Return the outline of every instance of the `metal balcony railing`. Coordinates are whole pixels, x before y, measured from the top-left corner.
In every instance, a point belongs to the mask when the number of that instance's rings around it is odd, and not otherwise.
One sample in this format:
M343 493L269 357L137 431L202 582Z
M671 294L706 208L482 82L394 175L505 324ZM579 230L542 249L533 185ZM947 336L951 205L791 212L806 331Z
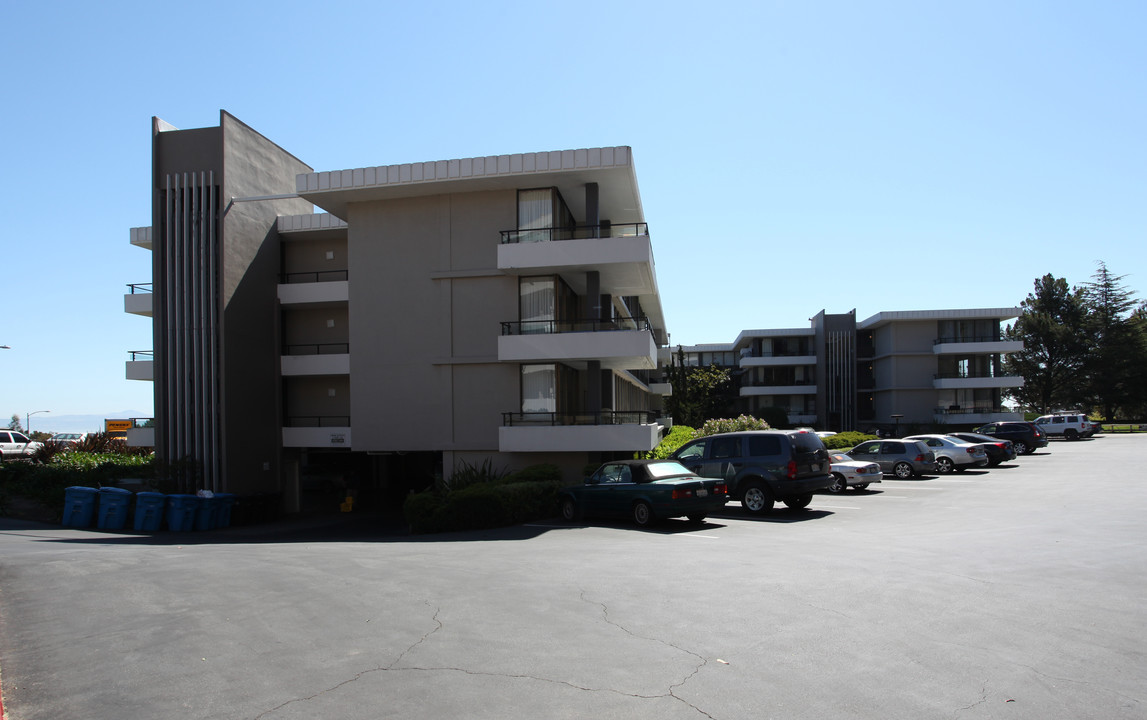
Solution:
M324 343L322 344L294 344L284 345L283 350L283 355L316 355L349 354L349 343Z
M943 372L934 374L934 379L967 379L990 378L1007 378L1018 377L1019 374L1000 371L955 371L951 372Z
M511 412L503 413L503 426L509 427L518 426L563 426L651 424L657 418L657 413L650 411L620 411L605 410L594 412Z
M965 343L1000 342L1005 340L998 336L962 336L960 337L943 337L937 338L933 341L933 345L953 343Z
M153 292L153 283L136 283L127 285L131 291L130 294L149 294Z
M998 406L974 406L966 407L955 405L944 408L940 407L934 408L934 413L942 415L958 415L981 414L986 414L1009 413L1014 411L1010 409Z
M647 223L621 223L617 224L587 225L568 228L546 228L509 230L501 231L501 244L545 242L578 239L631 237L649 235Z
M291 284L325 282L342 281L348 280L348 270L328 270L326 271L283 273L280 277L281 284Z
M545 320L501 322L501 335L522 335L597 332L636 330L652 331L652 327L646 317L624 318L608 320L576 319L572 320Z
M284 427L351 427L350 416L289 416L284 419Z
M130 361L152 361L154 355L153 351L129 351Z

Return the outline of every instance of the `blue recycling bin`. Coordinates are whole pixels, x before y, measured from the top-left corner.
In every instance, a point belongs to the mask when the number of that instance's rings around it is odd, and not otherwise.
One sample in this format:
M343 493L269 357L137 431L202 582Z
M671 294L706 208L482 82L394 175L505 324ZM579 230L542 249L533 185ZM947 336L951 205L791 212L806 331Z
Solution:
M200 501L195 514L195 530L204 531L215 529L217 526L217 521L220 502L216 496L210 497L199 497Z
M230 493L220 493L215 496L218 501L218 514L216 520L216 527L221 528L225 528L230 527L232 507L234 507L236 496Z
M82 528L90 527L92 523L98 494L98 490L94 488L78 486L65 488L65 504L62 522L63 526Z
M125 527L130 509L132 495L131 491L120 488L106 487L99 489L99 502L97 520L98 529L120 530Z
M196 495L180 494L167 495L166 519L169 530L177 532L194 530L195 525L195 518L200 499Z
M136 494L135 514L133 526L136 531L160 531L163 519L166 497L163 493L145 491Z

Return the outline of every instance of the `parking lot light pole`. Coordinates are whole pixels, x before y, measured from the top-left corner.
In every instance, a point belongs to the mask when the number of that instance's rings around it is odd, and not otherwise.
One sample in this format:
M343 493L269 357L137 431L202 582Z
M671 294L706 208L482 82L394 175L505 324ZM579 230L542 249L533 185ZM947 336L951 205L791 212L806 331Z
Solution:
M26 413L25 432L31 434L30 425L30 417L35 414L44 413L50 413L50 410L43 410L39 411L34 411Z

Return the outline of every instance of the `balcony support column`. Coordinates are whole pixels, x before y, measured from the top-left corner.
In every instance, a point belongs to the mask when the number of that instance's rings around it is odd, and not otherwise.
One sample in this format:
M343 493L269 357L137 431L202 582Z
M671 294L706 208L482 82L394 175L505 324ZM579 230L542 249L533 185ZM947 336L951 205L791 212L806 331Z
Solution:
M596 360L587 361L586 382L586 408L589 413L594 414L598 413L603 409L602 400L602 377L601 362Z
M597 271L590 271L586 273L586 289L583 301L585 304L583 317L592 320L598 320L603 319L603 312L602 301L600 291L600 273Z
M585 187L585 203L586 213L585 224L594 227L591 237L600 237L596 226L600 225L599 194L598 183L587 183Z

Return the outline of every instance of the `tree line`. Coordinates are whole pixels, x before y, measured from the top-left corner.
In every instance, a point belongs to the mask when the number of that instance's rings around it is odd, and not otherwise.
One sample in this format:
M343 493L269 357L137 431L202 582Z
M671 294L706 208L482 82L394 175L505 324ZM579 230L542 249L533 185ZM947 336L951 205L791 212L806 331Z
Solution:
M1023 407L1043 413L1064 409L1098 412L1105 421L1147 418L1147 302L1137 300L1122 282L1126 276L1112 274L1103 261L1091 278L1080 286L1069 286L1066 279L1047 274L1035 280L1034 289L1021 304L1021 314L1005 334L1005 338L1024 342L1023 350L1007 355L1004 360L1005 371L1025 377L1025 385L1009 390L1010 397Z

